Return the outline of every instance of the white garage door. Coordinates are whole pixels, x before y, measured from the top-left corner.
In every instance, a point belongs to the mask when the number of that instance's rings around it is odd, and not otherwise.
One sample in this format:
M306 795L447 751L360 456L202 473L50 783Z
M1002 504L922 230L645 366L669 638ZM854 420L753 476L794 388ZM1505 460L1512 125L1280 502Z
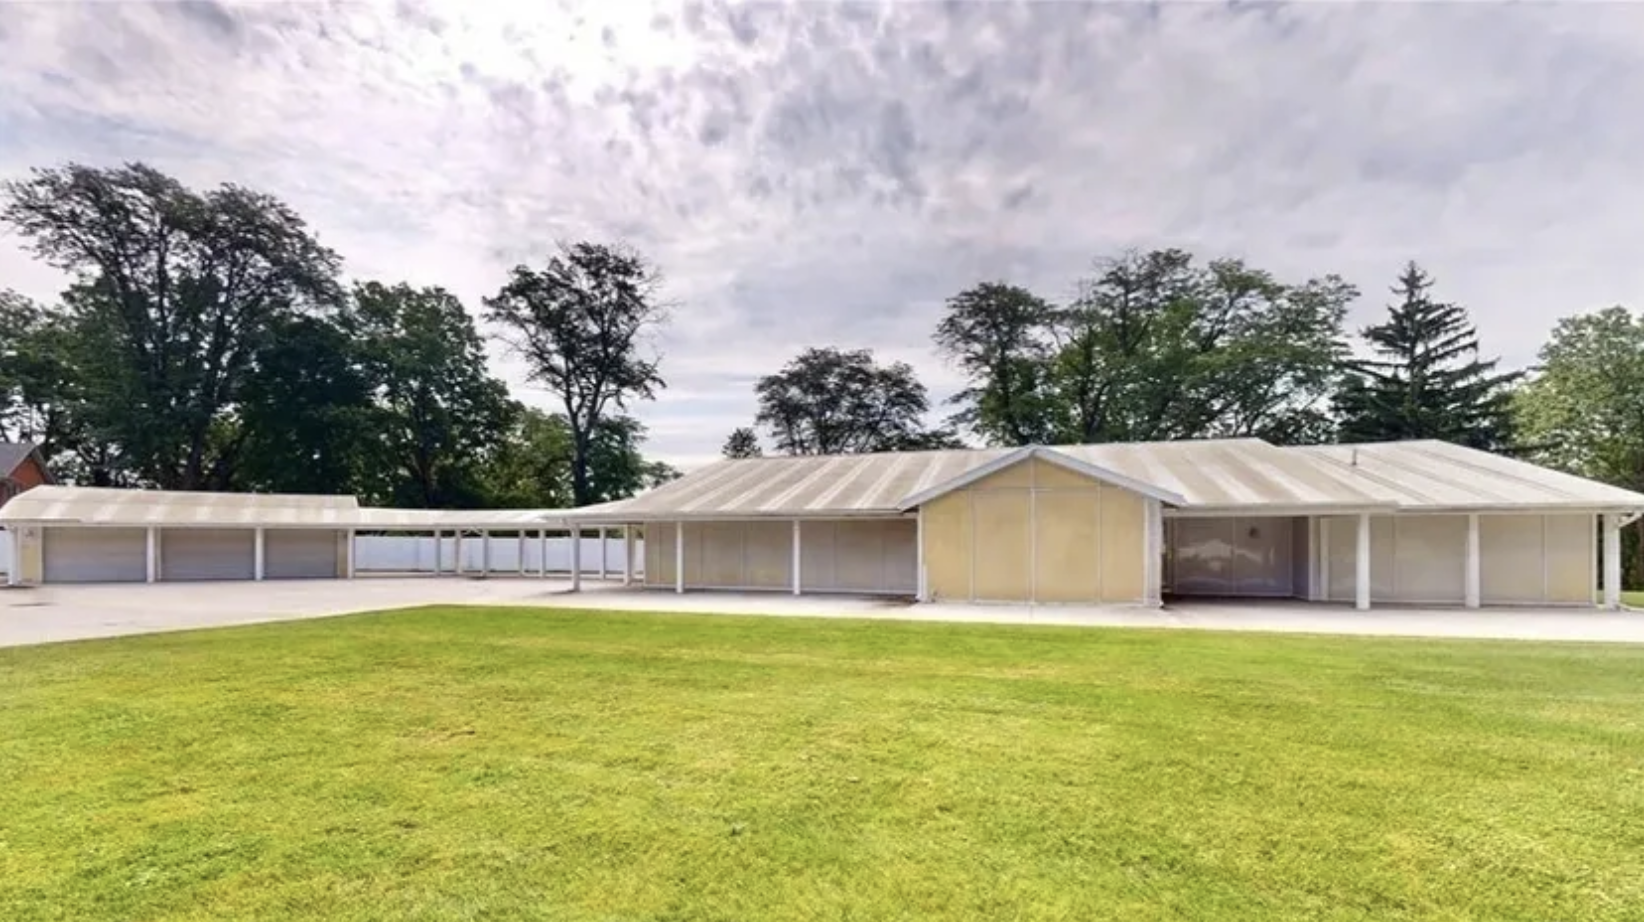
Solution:
M265 532L265 579L309 579L338 577L338 532L319 530L292 530L272 529Z
M254 575L254 531L250 529L168 529L161 532L161 578L170 581L213 580L251 580Z
M49 583L114 582L145 582L147 573L146 531L142 529L100 528L45 528L44 533L44 580Z

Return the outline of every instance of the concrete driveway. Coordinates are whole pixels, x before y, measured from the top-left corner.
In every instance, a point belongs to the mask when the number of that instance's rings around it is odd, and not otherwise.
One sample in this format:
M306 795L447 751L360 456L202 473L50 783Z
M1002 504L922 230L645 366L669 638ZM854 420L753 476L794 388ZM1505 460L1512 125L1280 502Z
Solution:
M0 591L0 647L318 617L430 604L514 605L638 611L665 611L774 616L837 617L969 623L1136 627L1332 634L1644 643L1644 613L1579 610L1463 610L1387 608L1358 613L1349 607L1287 602L1178 602L1161 610L937 604L915 605L896 600L759 593L668 593L585 581L583 593L572 594L566 581L525 578L369 578L338 580L46 587Z

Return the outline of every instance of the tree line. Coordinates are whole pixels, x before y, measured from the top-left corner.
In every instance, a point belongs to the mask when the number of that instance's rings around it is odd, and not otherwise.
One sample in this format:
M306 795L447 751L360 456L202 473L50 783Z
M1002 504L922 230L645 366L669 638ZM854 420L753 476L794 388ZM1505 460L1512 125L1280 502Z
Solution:
M618 499L677 476L676 470L642 455L646 429L628 410L663 387L647 336L666 319L655 269L621 244L562 243L541 267L518 266L482 308L503 341L525 360L531 379L555 397L557 413L525 407L488 370L484 340L466 306L448 290L390 281L343 281L340 255L322 245L299 215L272 196L231 184L200 192L142 163L107 169L71 164L0 184L0 226L16 234L34 256L70 275L70 284L54 304L40 304L0 287L0 436L38 443L59 476L76 483L173 489L356 494L369 503L408 507L561 507Z
M1065 305L1003 280L979 284L948 299L932 337L935 350L963 376L966 385L949 400L953 411L942 426L926 428L929 394L906 363L879 364L868 350L810 349L757 383L755 425L734 430L723 449L730 457L759 454L762 434L780 453L825 453L954 446L967 437L991 446L1253 437L1279 444L1436 438L1489 450L1512 451L1519 446L1513 400L1519 373L1497 371L1498 360L1481 356L1475 328L1463 308L1434 298L1432 278L1412 262L1400 277L1385 321L1361 331L1363 349L1355 351L1343 323L1358 289L1333 274L1292 284L1234 258L1200 264L1185 250L1167 249L1102 259Z

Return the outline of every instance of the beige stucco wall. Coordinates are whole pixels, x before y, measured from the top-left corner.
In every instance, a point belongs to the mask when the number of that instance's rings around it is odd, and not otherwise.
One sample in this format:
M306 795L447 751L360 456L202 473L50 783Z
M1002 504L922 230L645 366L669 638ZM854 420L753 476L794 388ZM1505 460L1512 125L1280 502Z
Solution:
M1595 525L1592 515L1485 514L1479 516L1480 594L1481 604L1589 604L1593 598ZM1460 604L1465 600L1467 515L1372 516L1371 601L1449 604ZM1357 519L1351 516L1327 517L1328 535L1329 598L1334 601L1352 601L1355 596Z
M922 511L927 591L933 600L1070 603L1141 602L1144 596L1144 499L1137 494L1031 458L927 504Z

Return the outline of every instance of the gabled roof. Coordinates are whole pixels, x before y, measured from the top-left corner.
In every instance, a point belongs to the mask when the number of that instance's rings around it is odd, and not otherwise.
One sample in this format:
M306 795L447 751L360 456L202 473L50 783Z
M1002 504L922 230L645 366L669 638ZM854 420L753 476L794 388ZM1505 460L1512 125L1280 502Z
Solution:
M1182 505L1187 502L1181 494L1138 480L1119 472L1065 453L1063 449L1054 449L1041 446L1028 446L1010 452L923 491L904 498L897 504L902 511L911 510L1029 459L1038 459L1091 478L1113 484L1171 505Z
M32 458L43 474L48 484L54 481L37 445L27 442L0 442L0 477L8 477L27 460Z

